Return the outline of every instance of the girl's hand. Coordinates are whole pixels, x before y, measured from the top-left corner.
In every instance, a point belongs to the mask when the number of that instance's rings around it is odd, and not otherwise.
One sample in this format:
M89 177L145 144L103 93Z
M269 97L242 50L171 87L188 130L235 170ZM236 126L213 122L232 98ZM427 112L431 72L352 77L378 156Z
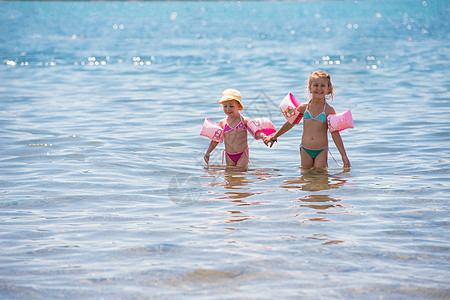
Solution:
M268 137L270 136L266 136L263 141L264 141L265 144L271 148L274 142L276 142L276 139L272 139L272 136Z
M208 153L207 152L204 156L204 159L207 165L209 162L210 154Z
M350 162L347 156L343 157L342 156L343 164L344 168L350 168L351 166Z

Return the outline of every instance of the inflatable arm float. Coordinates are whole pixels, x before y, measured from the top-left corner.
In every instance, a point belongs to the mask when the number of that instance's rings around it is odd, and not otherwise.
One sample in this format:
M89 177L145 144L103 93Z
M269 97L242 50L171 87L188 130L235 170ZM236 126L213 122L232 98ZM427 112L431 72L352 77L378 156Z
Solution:
M256 137L257 132L261 132L264 134L268 136L269 136L277 131L271 121L267 118L254 118L256 119L251 119L247 124L247 128L250 133L256 140L260 139Z
M289 123L293 124L297 124L302 120L303 116L297 109L300 103L290 92L282 101L280 104L280 109L283 115ZM343 111L345 112L337 114L328 115L327 119L328 127L330 132L341 131L348 128L353 128L353 119L350 110Z
M217 124L207 118L206 118L203 124L203 126L201 130L200 135L203 136L210 138L211 140L219 143L223 142L223 128L221 127Z
M266 118L255 118L247 122L247 129L254 138L257 139L256 135L259 131L266 135L270 135L276 132L276 130L274 126L270 120ZM223 142L224 134L223 128L217 124L207 118L206 118L204 122L201 130L200 135L207 137L212 140L219 143Z
M283 115L289 123L294 124L298 124L301 120L303 118L303 114L300 114L300 113L297 109L300 104L300 102L294 97L292 93L289 93L282 101L280 104L280 109Z
M332 132L341 131L348 128L353 128L353 120L352 115L350 110L346 110L346 111L336 114L328 115L327 119L328 127L329 131Z

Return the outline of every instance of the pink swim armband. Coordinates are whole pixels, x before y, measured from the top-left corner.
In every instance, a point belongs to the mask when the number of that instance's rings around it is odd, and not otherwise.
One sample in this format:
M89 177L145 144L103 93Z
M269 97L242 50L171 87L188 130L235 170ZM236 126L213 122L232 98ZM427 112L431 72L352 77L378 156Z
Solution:
M300 104L300 102L291 94L293 93L289 93L281 102L280 105L280 109L283 115L289 123L294 124L298 124L301 120L303 118L303 114L300 114L300 113L297 109Z
M221 127L217 124L210 120L206 118L203 124L203 126L199 135L207 137L214 141L219 143L223 142L223 128Z
M267 118L255 118L247 122L247 126L248 130L252 136L256 139L259 139L255 136L259 131L268 136L276 132L276 130L274 126L271 121Z
M348 128L353 128L353 119L350 110L345 111L338 114L332 114L327 116L328 128L331 133L332 132L341 131Z

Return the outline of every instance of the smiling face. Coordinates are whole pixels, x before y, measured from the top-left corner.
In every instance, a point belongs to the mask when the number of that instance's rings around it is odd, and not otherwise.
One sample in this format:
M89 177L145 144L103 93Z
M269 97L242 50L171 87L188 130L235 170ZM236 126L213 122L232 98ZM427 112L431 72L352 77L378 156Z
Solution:
M230 101L226 101L222 102L223 110L226 115L230 117L234 117L238 115L240 106L238 102L235 100L228 100Z
M321 70L317 70L310 73L308 80L308 90L311 95L313 99L324 99L328 98L327 95L333 100L335 92L334 86L331 82L331 75L326 72ZM326 89L323 91L318 89Z
M330 90L329 79L327 78L312 77L311 79L310 77L309 90L310 94L311 92L312 98L312 99L323 100L324 100L327 94L330 94Z

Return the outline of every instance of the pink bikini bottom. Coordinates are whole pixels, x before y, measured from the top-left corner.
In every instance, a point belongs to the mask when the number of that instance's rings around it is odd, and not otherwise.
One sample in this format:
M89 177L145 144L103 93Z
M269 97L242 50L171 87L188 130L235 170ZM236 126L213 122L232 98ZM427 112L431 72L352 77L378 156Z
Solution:
M249 162L248 149L250 148L248 148L244 150L244 151L236 153L230 153L224 150L223 153L224 154L226 153L229 158L236 163L237 163L243 154L244 154L244 152L247 157L249 163L250 161ZM224 156L223 154L222 161L222 165L224 161Z

